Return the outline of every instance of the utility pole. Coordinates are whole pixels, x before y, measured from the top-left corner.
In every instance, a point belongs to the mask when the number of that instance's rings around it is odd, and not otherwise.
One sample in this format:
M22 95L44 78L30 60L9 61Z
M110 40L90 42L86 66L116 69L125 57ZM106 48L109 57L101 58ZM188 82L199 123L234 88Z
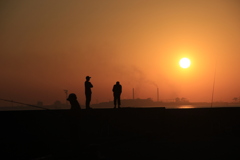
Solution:
M212 94L211 105L211 109L213 105L214 94L215 86L216 75L216 71L217 61L215 65L214 77L213 82Z

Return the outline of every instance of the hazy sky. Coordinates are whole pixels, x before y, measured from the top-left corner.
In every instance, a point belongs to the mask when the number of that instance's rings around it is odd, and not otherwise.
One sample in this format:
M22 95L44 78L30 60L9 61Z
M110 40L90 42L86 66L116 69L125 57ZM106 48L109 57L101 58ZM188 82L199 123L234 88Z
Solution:
M236 0L9 0L1 0L0 5L0 85L1 83L0 98L9 99L26 103L36 104L38 100L46 104L51 104L57 100L65 102L65 94L63 90L67 89L71 93L76 93L81 105L85 102L84 89L84 82L87 75L92 77L91 81L93 85L92 103L113 100L112 88L116 81L120 81L123 87L122 98L132 98L132 88L135 88L135 98L151 98L157 100L156 91L159 87L160 99L173 99L177 97L184 97L192 101L211 101L214 73L216 67L216 79L214 101L232 101L233 97L240 97L240 91L240 1ZM191 67L186 69L180 68L178 62L183 56L191 59L192 63Z

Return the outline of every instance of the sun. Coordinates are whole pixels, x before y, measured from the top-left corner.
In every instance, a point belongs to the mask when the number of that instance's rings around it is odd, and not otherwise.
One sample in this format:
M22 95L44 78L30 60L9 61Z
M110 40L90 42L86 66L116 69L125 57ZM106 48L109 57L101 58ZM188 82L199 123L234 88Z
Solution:
M179 62L180 67L184 68L188 68L191 64L191 63L190 59L186 58L182 58Z

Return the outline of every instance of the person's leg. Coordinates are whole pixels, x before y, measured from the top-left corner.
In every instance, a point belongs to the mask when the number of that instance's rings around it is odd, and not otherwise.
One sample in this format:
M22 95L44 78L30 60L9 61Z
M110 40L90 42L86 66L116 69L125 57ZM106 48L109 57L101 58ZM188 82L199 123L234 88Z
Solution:
M114 95L114 108L116 108L116 103L117 99L116 95Z
M89 107L89 99L87 95L86 97L86 101L85 106L86 104L86 109L90 108Z
M118 98L118 108L120 108L121 103L120 99L120 95L119 94L117 100Z
M90 109L90 105L91 97L91 93L86 93L86 109Z

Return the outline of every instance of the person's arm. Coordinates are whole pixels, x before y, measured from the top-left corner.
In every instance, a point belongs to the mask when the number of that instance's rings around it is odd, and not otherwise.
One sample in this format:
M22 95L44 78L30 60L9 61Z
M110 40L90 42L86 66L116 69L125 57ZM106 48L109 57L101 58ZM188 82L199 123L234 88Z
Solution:
M91 89L93 86L90 81L89 84Z

